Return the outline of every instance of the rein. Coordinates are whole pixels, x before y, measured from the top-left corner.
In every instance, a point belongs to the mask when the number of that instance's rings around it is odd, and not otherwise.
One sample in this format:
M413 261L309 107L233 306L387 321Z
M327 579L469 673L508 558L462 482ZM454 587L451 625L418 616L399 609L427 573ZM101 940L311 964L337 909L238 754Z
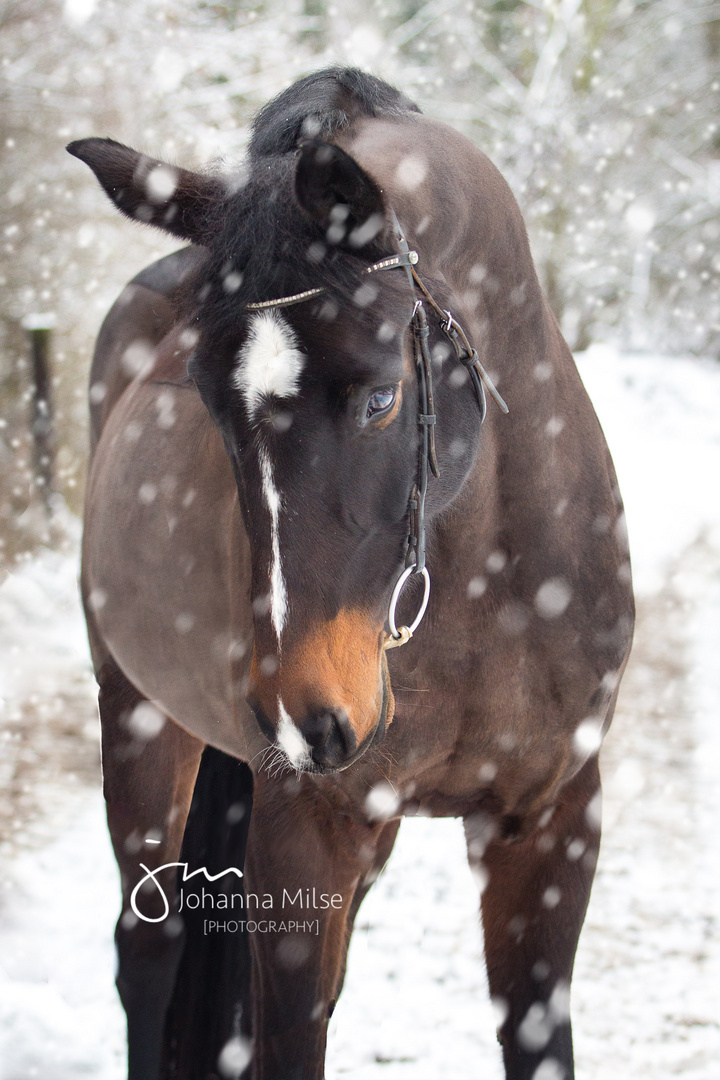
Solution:
M418 422L422 432L417 481L413 487L409 504L409 528L405 566L394 587L388 613L390 632L382 647L387 650L403 645L410 640L420 624L427 609L430 592L430 577L426 564L426 541L425 508L429 471L438 479L440 475L435 446L435 428L437 419L434 408L432 365L428 347L430 329L425 308L426 302L437 317L440 328L452 346L457 359L467 370L472 382L480 412L480 424L484 421L487 412L486 387L504 414L509 412L508 407L494 385L462 328L450 311L442 308L434 299L416 272L415 267L419 260L418 252L410 249L394 211L392 216L399 252L375 263L366 269L367 274L390 269L404 269L413 292L418 288L423 296L416 299L409 325L412 331L419 392L419 407ZM417 613L410 626L396 624L396 608L406 583L412 575L421 575L425 584L423 598ZM324 292L324 288L315 288L276 299L246 304L246 310L262 310L285 307L308 301Z

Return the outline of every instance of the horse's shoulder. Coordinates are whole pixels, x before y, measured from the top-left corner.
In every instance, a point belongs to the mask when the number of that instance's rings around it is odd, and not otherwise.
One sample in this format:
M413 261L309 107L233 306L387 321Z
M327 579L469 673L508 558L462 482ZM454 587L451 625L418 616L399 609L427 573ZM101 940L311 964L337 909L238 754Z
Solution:
M154 349L152 364L143 376L143 380L148 383L164 384L194 390L194 385L189 378L187 372L188 361L192 352L192 348L186 329L179 323L171 328Z
M202 250L194 246L187 246L156 261L138 273L129 283L129 287L142 287L162 296L171 297L183 285L187 278L197 267L202 258Z
M188 278L194 271L202 257L202 251L195 247L187 247L155 262L135 276L124 288L104 319L97 340L90 373L90 401L92 444L94 450L108 416L126 388L147 362L156 346L170 333L178 318L178 296Z

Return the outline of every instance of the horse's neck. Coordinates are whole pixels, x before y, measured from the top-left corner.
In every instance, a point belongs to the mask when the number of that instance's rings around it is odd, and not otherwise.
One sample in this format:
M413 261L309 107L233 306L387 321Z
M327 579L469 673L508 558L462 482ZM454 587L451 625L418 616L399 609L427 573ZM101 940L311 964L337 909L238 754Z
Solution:
M437 543L462 561L462 552L503 543L509 548L527 546L528 539L561 552L569 545L570 521L579 522L592 505L606 503L611 497L603 437L571 356L539 287L520 210L507 184L489 160L464 137L442 123L414 115L397 120L362 120L341 137L344 146L380 185L399 217L409 242L419 253L418 274L446 281L451 304L510 407L510 416L502 416L492 401L475 467L450 513L432 523Z
M569 356L541 293L520 209L504 179L486 156L467 139L446 125L417 114L394 120L363 119L342 137L343 144L382 187L387 199L397 213L411 246L419 251L418 274L447 284L448 302L469 333L486 367L508 387L533 368L544 363L567 365Z

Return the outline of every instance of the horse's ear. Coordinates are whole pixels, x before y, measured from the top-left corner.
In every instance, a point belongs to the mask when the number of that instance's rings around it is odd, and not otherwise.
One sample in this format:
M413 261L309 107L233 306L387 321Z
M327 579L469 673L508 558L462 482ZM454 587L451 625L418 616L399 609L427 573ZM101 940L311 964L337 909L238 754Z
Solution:
M381 190L372 178L347 154L337 146L318 140L307 140L300 148L295 171L295 194L300 207L324 229L328 242L358 249L375 240L386 226L385 203Z
M185 170L146 156L111 139L89 138L70 143L67 147L68 152L83 161L91 168L106 193L117 207L131 219L153 225L171 234L198 244L206 243L213 232L211 209L227 195L221 180Z

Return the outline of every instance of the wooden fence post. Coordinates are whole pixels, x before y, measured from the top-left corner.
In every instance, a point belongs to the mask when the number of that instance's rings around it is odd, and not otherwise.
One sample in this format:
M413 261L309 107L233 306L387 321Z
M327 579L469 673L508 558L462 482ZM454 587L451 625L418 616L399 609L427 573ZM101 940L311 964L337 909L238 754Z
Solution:
M48 518L52 516L52 496L54 492L54 453L55 447L51 384L50 347L51 333L56 321L52 313L27 315L22 324L30 338L33 382L31 404L31 429L33 437L35 474L38 492Z

